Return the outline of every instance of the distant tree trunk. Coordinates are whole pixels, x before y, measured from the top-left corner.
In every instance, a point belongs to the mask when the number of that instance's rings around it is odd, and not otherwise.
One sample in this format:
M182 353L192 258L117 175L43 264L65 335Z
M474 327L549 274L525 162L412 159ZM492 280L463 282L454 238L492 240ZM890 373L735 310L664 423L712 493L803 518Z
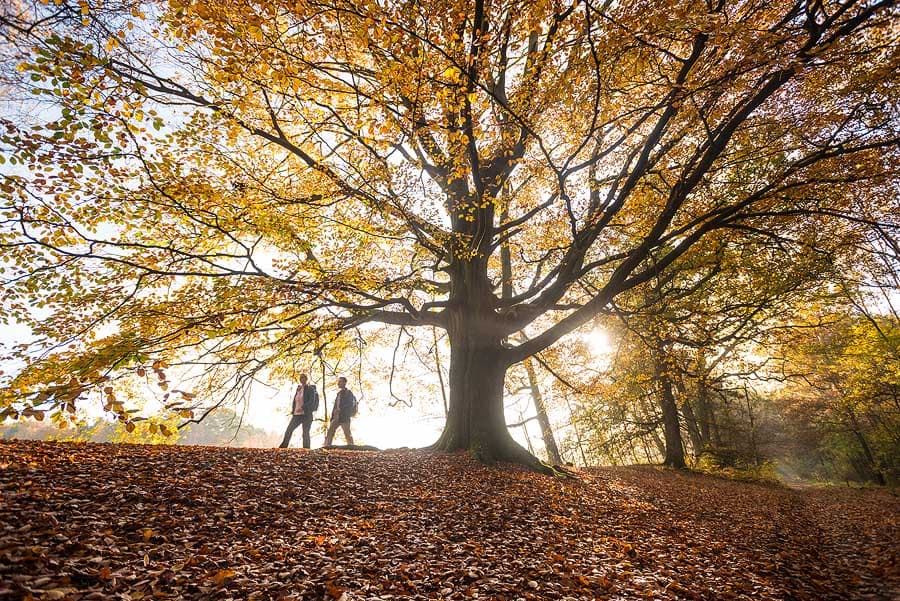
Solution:
M692 451L692 455L696 458L702 453L703 445L696 417L690 403L685 399L681 407L681 412L684 417L691 443Z
M530 389L536 412L537 420L539 424L545 448L550 462L555 465L561 465L563 461L559 451L549 419L543 399L537 380L532 360L528 359L524 363L525 368L528 376Z
M749 394L748 389L744 386L744 392L748 418L750 429L750 439L751 451L754 461L754 465L759 466L760 462L757 445L756 434L756 425L752 405Z
M656 367L656 376L660 391L659 400L663 421L665 437L665 456L663 464L667 466L682 469L686 467L678 410L674 397L672 382L666 371L666 366L657 356Z
M569 410L570 422L576 437L576 443L584 466L589 465L584 447L583 440L580 431L574 418L574 413L567 392L564 397L568 410Z
M321 393L321 401L323 405L324 415L323 421L326 428L329 420L329 414L327 402L326 385L326 367L324 355L321 349L317 354L319 358L321 366L322 379L320 391Z
M658 433L657 429L654 429L650 434L658 453L660 457L664 457L666 453L666 447L664 442Z
M710 440L713 446L719 447L723 446L722 428L720 427L715 413L712 409L713 405L710 404L709 420L710 436ZM721 400L721 406L725 414L727 414L727 410L728 400L726 395L720 391L717 392Z
M646 440L646 436L641 436L640 438L645 454L648 463L653 463L653 459L650 450L649 446Z
M525 419L524 414L520 411L519 416L521 427L526 441L527 451L533 455L536 455L535 450L533 446L528 428L528 423L529 419Z
M874 481L878 484L883 486L887 484L886 478L880 469L867 439L861 429L855 414L852 410L846 411L850 421L851 430L859 443L865 457L868 469Z
M705 379L698 380L697 401L697 412L699 417L698 421L701 445L700 453L702 453L705 447L711 443L711 428L712 412L709 403L709 393Z
M687 395L683 381L680 377L677 383L677 388L682 401L681 408L681 412L686 424L691 443L692 450L692 454L695 458L699 456L702 450L702 442L696 417Z
M660 437L656 426L652 428L648 428L648 433L660 457L665 457L665 443ZM642 418L644 422L649 423L657 419L657 415L651 404L642 398L640 405Z
M440 360L440 354L438 346L438 341L437 328L432 327L432 331L434 344L435 361L435 365L443 402L444 416L446 418L449 412L448 404L448 400L446 388L443 375L443 369Z

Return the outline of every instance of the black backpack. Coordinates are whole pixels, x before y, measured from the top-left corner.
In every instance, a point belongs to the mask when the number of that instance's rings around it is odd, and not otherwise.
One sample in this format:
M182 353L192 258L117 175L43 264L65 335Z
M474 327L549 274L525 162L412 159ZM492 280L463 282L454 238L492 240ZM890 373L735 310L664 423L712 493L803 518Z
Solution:
M345 389L339 392L339 410L342 417L352 418L357 414L358 408L358 402L354 395L349 390Z
M313 401L310 407L310 411L313 412L317 411L319 406L319 395L314 385L310 385L312 389L313 397Z

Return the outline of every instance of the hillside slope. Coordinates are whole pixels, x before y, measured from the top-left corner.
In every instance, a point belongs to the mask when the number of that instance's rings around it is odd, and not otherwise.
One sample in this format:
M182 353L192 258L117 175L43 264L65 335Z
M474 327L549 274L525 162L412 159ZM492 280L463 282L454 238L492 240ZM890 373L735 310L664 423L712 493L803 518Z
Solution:
M0 441L0 598L89 599L504 599L889 599L900 595L900 501L889 493L840 489L797 491L648 468L595 469L567 482L513 468L487 468L464 456L408 451L386 452L318 451L48 443Z

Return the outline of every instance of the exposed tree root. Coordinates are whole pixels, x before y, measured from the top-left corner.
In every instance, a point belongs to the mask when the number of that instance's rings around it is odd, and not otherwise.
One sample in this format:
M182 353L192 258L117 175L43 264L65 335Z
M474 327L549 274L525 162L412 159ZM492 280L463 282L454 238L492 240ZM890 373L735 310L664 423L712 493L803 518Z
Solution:
M449 445L440 440L434 444L424 449L435 452L454 452L465 451L480 462L490 465L497 463L510 463L523 466L538 473L560 478L576 478L577 473L563 466L555 466L542 461L536 457L510 438L508 441L490 445L473 445L467 449ZM320 448L327 450L372 451L380 452L385 450L369 445L328 445Z
M490 465L500 462L521 465L533 471L554 477L565 478L575 477L575 473L560 466L553 466L540 460L517 443L510 437L505 440L488 444L471 444L467 447L452 444L448 444L446 437L442 436L436 443L425 449L437 452L453 452L466 451L474 458L483 463Z

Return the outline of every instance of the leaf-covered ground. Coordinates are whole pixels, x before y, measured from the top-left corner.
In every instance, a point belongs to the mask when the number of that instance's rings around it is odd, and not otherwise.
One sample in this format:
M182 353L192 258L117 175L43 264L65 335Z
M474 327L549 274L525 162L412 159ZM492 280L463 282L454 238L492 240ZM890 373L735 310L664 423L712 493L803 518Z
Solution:
M0 599L22 599L379 599L891 599L900 595L900 501L889 493L843 489L803 490L739 483L652 468L593 469L564 481L512 468L486 468L465 456L409 451L384 452L220 449L216 448L13 442L0 441Z

